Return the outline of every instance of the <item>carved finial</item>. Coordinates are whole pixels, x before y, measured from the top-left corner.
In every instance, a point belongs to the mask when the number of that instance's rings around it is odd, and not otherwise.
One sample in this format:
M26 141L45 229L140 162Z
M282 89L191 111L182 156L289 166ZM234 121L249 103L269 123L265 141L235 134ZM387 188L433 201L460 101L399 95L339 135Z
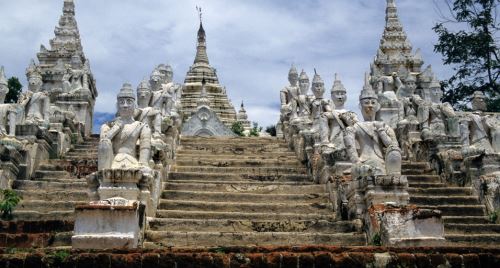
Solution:
M335 78L334 83L332 87L331 92L346 92L346 90L344 86L340 80L339 76L336 72L335 74Z
M242 100L241 107L243 110L244 108L244 102Z
M387 0L387 7L396 7L396 5L395 0Z
M202 24L202 8L197 6L196 5L196 9L197 11L199 16L200 24Z
M378 98L375 92L374 91L372 86L370 82L370 76L368 72L365 72L365 82L363 88L359 97L360 100L367 99L376 99Z
M314 69L315 74L313 78L312 84L324 84L324 82L321 77L317 72L315 68Z
M0 69L0 84L4 85L8 85L8 82L5 75L4 66L1 66Z
M117 99L124 98L132 98L135 100L136 98L132 88L132 85L129 83L124 83L117 96Z

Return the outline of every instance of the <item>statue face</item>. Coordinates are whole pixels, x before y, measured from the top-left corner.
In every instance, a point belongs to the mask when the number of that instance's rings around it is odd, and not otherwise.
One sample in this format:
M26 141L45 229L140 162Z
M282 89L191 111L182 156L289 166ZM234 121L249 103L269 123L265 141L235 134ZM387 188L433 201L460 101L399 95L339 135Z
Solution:
M346 101L347 96L345 91L335 91L331 92L331 97L336 107L343 107Z
M36 76L32 76L28 78L29 87L29 91L30 90L34 92L38 92L40 89L43 83L40 77Z
M290 74L288 79L290 84L290 85L295 86L297 85L298 81L298 74Z
M135 105L135 101L133 98L127 97L122 97L124 98L119 98L117 102L118 108L118 113L120 117L132 117L134 113Z
M409 93L414 94L414 92L416 88L416 83L412 81L409 81L405 83L406 91Z
M323 98L324 93L325 91L324 84L322 83L313 83L312 85L312 89L313 93L316 98Z
M149 106L149 104L152 94L150 90L144 89L139 89L137 93L137 99L138 107L141 108L145 108Z
M300 93L303 95L306 95L309 89L309 80L305 79L301 80L299 80Z
M441 88L437 87L432 87L434 88L430 88L430 93L431 101L434 103L441 103L441 99L443 94L441 90Z
M376 113L380 107L380 106L377 99L375 98L365 98L367 99L362 99L360 102L361 106L361 110L363 117L366 121L373 121L375 118Z

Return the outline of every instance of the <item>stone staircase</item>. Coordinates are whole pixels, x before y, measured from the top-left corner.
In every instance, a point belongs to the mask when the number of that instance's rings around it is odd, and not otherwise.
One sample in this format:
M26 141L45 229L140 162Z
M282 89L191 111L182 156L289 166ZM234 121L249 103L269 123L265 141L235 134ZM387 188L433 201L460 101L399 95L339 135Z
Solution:
M164 184L164 190L156 217L148 220L149 226L145 238L145 248L170 247L199 247L285 245L316 245L320 244L333 245L366 245L366 238L351 221L337 221L325 195L324 186L313 184L306 171L305 167L298 162L294 153L288 150L285 142L274 138L202 138L186 137L181 139L181 146L178 150L176 162L168 179Z
M500 224L492 224L488 217L485 205L481 204L478 197L473 192L472 187L460 187L450 186L445 183L441 182L440 177L434 174L430 168L428 163L422 162L418 163L403 163L403 174L407 175L410 186L409 190L410 196L410 203L414 204L421 208L436 209L442 211L444 226L445 224L445 237L449 245L456 246L496 246L500 245Z
M13 213L13 221L3 221L0 234L14 239L6 246L13 247L47 247L70 246L74 222L74 209L76 205L88 203L87 188L85 177L87 173L95 169L90 163L96 163L98 138L94 136L75 146L63 160L47 160L41 164L31 180L16 180L12 188L23 198ZM78 163L83 163L80 168Z

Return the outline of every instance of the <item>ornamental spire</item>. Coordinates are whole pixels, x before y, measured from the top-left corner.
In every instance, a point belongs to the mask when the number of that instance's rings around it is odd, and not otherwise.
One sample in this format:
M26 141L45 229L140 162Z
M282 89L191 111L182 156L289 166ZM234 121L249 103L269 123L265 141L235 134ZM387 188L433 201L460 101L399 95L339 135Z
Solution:
M58 26L55 27L55 38L49 41L53 50L58 50L63 49L71 51L76 51L80 52L83 50L81 45L80 36L77 24L75 17L75 5L73 0L64 0L63 9L63 13L59 20Z
M206 35L202 22L202 11L201 7L196 7L197 10L199 15L200 24L197 36L198 37L197 50L196 56L194 61L195 65L197 63L202 63L209 64L209 62L206 49Z
M381 42L380 49L383 53L393 56L395 54L389 52L395 52L398 54L402 52L407 54L411 53L412 47L410 43L404 30L398 15L398 11L396 5L395 0L387 0L386 15L386 23L383 35Z

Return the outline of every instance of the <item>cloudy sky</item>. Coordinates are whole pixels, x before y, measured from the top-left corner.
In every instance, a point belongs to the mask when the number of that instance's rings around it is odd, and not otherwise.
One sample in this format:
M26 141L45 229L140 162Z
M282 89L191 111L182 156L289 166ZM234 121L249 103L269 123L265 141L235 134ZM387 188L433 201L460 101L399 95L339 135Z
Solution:
M243 99L250 119L264 126L276 123L279 112L279 90L287 84L287 73L292 62L311 76L315 67L325 80L328 92L333 83L334 73L338 73L348 91L348 108L358 110L357 98L363 83L363 74L367 71L379 44L385 22L385 12L386 0L151 0L75 0L77 19L85 52L91 63L91 68L96 78L99 92L96 108L97 112L115 113L115 96L124 81L137 85L158 63L168 63L174 67L174 80L181 83L195 56L196 34L199 23L195 6L202 6L204 25L207 35L208 54L211 65L217 69L220 82L226 86L230 99L237 108ZM31 58L35 58L41 44L48 45L62 10L63 0L0 0L0 10L4 11L0 17L0 65L5 66L7 76L17 76L26 85L24 71ZM441 65L441 57L432 51L437 38L431 28L441 18L435 4L445 0L397 0L399 14L414 48L421 48L426 64L431 64L438 77L443 79L449 76L451 69Z

